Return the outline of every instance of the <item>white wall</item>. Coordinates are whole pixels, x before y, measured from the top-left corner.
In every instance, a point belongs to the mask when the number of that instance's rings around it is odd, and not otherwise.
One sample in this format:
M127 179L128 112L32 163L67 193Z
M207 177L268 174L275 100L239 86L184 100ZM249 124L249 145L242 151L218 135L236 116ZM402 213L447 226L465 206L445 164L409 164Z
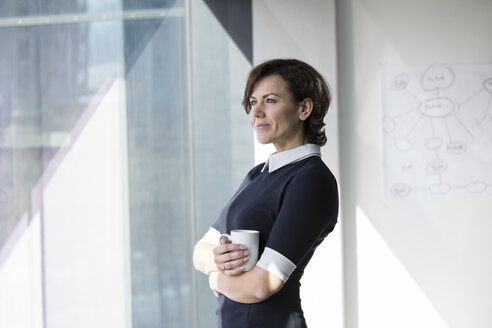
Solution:
M338 113L336 95L337 91L336 76L335 19L335 11L334 0L325 1L317 0L301 1L287 0L255 0L253 4L253 53L254 65L271 58L294 58L302 60L313 66L326 78L332 89L334 100L325 120L328 142L322 149L323 159L338 178L339 168L338 145ZM341 253L341 228L340 223L318 249L307 268L302 280L301 295L303 307L308 325L312 328L321 327L328 327L337 328L342 327L343 313ZM274 149L270 147L256 156L255 162L262 162ZM256 145L256 151L264 149Z
M342 0L337 2L337 24L338 76L340 119L341 182L343 205L343 231L346 327L475 327L492 327L492 315L490 311L490 297L492 290L491 232L492 228L492 201L484 199L448 201L429 203L404 202L400 204L388 204L383 197L382 142L380 69L385 65L476 64L492 64L491 30L492 26L492 2L475 0L465 1L434 0L420 1Z

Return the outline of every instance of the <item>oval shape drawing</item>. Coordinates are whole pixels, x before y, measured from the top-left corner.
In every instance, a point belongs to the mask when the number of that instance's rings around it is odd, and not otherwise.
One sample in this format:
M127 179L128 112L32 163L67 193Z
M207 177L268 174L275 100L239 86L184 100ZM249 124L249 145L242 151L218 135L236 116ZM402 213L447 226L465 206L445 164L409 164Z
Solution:
M398 183L393 186L390 191L393 196L401 198L408 196L411 190L409 186L405 184L401 183Z
M434 91L438 89L445 89L450 87L454 82L454 73L449 67L443 66L431 66L426 69L422 75L421 82L422 88L427 91Z
M471 183L470 183L465 187L467 191L474 193L480 193L485 191L488 187L488 185L484 182L480 181L476 181Z
M408 151L412 150L414 146L412 142L407 138L405 137L399 137L395 140L395 144L396 148L402 151Z
M426 148L430 150L434 150L440 148L443 142L443 139L437 137L434 137L427 139L425 143Z
M441 183L437 184L431 185L429 189L431 193L438 194L444 194L449 192L451 188L449 184L445 183Z
M458 155L464 153L467 149L467 144L461 141L453 141L449 143L448 144L446 148L449 153L454 155Z
M440 174L446 171L448 166L447 162L444 161L440 159L435 159L428 164L426 168L428 173L431 174Z
M394 132L396 124L394 120L395 119L393 119L389 117L384 117L383 120L383 131L388 134Z
M439 98L432 98L420 103L419 108L420 113L425 116L430 117L444 117L448 116L452 114L455 108L454 102L450 98L441 97Z
M408 75L404 73L403 73L396 75L392 80L390 84L391 89L394 90L404 90L408 86L409 80L410 79Z
M483 83L482 86L483 86L485 90L491 94L492 94L492 78L488 78L490 79L486 79Z

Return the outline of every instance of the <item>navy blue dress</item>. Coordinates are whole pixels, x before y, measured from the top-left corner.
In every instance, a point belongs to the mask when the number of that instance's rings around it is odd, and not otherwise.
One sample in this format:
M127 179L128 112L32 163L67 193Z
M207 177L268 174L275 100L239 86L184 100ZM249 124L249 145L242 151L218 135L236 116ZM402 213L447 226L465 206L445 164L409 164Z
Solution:
M267 247L277 251L295 264L295 269L290 275L281 290L266 300L253 304L245 304L236 302L223 295L219 296L219 305L217 311L219 328L288 328L306 327L299 294L300 280L308 263L316 248L333 229L337 221L338 209L338 192L336 180L328 168L318 156L312 156L284 166L270 173L268 171L262 172L262 163L250 171L238 190L222 211L213 227L221 233L229 233L234 229L248 229L260 231L259 255Z

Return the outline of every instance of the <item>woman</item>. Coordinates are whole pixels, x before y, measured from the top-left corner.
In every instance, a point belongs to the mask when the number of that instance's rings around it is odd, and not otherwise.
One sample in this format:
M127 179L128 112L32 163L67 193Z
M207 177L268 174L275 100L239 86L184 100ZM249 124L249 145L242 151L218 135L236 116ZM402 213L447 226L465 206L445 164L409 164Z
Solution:
M316 248L334 228L338 213L338 192L335 178L320 158L320 147L326 143L323 119L327 112L331 98L329 88L321 75L308 64L292 59L277 59L262 63L250 70L244 94L243 105L250 118L259 142L263 144L273 143L276 149L266 162L255 167L250 171L236 193L222 211L218 219L195 247L193 258L196 269L208 274L210 287L219 296L218 327L263 327L267 328L306 327L299 295L300 279ZM242 245L232 244L224 236L219 243L220 235L235 229L260 230L259 260L254 268L247 272L242 272L242 266L249 260L247 251Z

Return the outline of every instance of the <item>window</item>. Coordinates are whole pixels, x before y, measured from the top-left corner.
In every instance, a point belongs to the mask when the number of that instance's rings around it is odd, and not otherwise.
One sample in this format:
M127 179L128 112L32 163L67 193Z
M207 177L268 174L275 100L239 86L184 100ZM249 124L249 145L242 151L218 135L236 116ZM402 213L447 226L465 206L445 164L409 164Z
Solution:
M253 138L247 117L240 107L243 84L250 64L204 2L200 1L71 1L8 1L0 5L0 204L0 326L96 327L209 327L215 324L215 303L205 276L194 272L190 257L194 244L213 222L224 204L253 164Z

